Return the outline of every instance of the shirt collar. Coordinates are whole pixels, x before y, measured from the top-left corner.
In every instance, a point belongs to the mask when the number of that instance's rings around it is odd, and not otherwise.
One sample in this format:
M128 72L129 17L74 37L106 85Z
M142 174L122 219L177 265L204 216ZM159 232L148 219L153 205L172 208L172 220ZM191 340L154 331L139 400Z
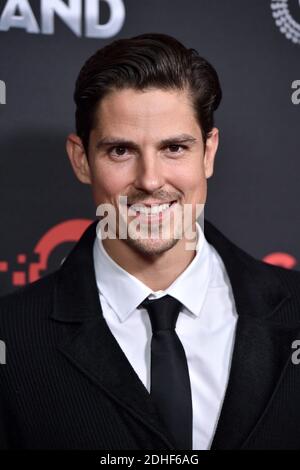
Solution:
M153 291L141 281L126 271L111 258L106 251L99 234L95 238L93 251L96 279L98 290L118 316L121 322L126 320L146 297L157 298L167 294L171 295L179 301L194 315L199 316L203 304L205 299L210 277L212 264L210 247L198 222L196 222L197 236L196 255L187 267L165 291Z

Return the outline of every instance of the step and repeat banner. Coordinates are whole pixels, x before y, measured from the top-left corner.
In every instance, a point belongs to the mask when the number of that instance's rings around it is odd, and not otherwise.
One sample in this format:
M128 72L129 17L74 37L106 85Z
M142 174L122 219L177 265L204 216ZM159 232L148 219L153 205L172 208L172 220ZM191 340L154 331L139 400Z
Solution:
M208 197L204 215L235 243L252 255L267 262L298 270L300 266L300 154L299 150L300 126L300 0L63 0L0 0L0 209L1 219L0 242L0 296L32 282L57 268L90 222L96 218L90 187L79 183L73 173L65 149L66 136L75 128L73 94L76 77L85 60L97 50L115 39L151 32L159 32L175 36L187 46L195 49L213 64L219 75L223 92L223 100L216 114L216 125L220 131L220 145L216 156L214 176L208 180Z

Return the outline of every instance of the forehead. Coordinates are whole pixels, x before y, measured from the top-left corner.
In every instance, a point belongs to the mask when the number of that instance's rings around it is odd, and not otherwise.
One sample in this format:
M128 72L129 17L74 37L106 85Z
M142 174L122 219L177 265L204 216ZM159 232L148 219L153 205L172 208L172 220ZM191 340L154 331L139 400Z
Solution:
M96 129L100 134L110 135L123 133L126 138L130 136L141 137L160 137L164 134L169 133L185 133L192 132L197 134L201 132L197 121L190 96L186 90L165 90L154 88L141 91L129 88L130 89L115 90L106 95L100 103L96 112Z

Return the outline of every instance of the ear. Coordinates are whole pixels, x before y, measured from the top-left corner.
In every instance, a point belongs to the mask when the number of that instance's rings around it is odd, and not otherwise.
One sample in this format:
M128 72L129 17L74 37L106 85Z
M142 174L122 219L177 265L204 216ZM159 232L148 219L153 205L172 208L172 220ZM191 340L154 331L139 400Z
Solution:
M79 181L85 184L91 184L91 176L90 169L87 157L81 140L79 136L73 133L68 135L66 142L66 150L71 164L74 172Z
M208 139L207 137L206 146L204 157L204 166L205 174L206 178L210 178L213 174L214 166L214 162L219 142L219 131L218 129L214 127L210 133Z

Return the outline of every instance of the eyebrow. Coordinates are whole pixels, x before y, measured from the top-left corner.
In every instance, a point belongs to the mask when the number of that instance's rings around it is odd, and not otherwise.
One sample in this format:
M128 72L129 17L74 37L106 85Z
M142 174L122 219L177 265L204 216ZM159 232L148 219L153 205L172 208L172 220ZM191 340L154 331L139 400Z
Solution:
M128 147L134 148L138 148L138 145L134 142L127 139L115 137L104 137L96 142L96 149L98 150L104 147L112 145ZM187 134L176 135L162 140L159 143L160 146L166 146L171 145L175 143L179 144L182 143L188 143L193 144L198 140L191 135Z

